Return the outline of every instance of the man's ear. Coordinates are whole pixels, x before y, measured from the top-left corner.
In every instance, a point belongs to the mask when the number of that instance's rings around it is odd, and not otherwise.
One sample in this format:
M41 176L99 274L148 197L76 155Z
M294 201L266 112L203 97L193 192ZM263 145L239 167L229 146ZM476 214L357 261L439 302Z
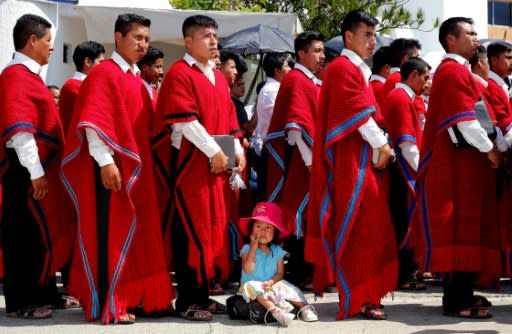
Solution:
M192 41L192 37L190 36L186 36L185 38L184 36L184 41L186 49L189 49L191 47Z
M34 46L36 42L39 39L34 35L36 34L32 34L31 36L30 34L29 40L28 38L27 44L30 44L30 46Z

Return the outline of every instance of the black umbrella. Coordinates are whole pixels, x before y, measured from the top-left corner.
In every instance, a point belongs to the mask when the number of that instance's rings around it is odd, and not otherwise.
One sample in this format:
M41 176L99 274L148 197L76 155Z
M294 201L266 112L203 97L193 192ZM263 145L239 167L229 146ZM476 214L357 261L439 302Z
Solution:
M219 42L221 49L231 51L245 56L253 54L261 54L269 52L294 52L294 37L290 34L283 31L275 27L259 24L236 32Z
M337 36L325 42L324 46L336 51L336 52L341 53L344 47L344 44L342 36ZM377 46L376 49L377 49L383 46L389 46L393 40L392 38L384 36L377 35L376 38L377 42Z
M256 81L261 70L264 53L275 52L294 52L294 37L290 34L283 31L275 27L260 24L236 32L222 40L219 44L222 50L227 50L245 56L255 54L259 54L260 58L258 66L245 99L244 104L248 102L256 85Z

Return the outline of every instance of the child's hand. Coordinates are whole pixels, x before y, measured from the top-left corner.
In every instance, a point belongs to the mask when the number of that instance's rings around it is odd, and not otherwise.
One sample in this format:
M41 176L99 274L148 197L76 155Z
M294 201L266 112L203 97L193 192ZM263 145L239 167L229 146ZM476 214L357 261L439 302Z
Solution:
M256 234L252 234L250 237L250 247L258 247L258 242L259 238Z
M273 283L274 285L274 281L272 280L268 280L264 282L263 282L262 286L265 291L270 291L272 288Z

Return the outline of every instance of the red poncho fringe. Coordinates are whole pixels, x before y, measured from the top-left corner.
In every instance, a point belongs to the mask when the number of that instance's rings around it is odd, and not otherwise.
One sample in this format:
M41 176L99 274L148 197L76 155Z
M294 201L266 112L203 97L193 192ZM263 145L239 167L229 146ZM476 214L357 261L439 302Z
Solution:
M327 71L321 94L317 121L311 178L309 216L305 255L307 260L315 264L314 289L316 293L321 293L323 287L335 280L340 296L340 311L336 319L343 319L359 313L363 304L380 304L380 299L387 293L396 287L398 269L396 244L388 207L383 175L371 166L372 149L356 129L366 122L376 110L376 101L361 72L346 56L340 56L332 63Z
M179 60L168 70L161 88L157 108L157 120L156 135L153 139L153 152L161 173L160 178L168 184L167 198L161 201L167 204L165 211L169 213L164 224L170 225L173 221L173 215L179 214L189 238L189 267L196 269L198 274L198 282L201 282L200 269L204 267L207 279L215 278L215 265L219 266L224 277L229 267L223 248L226 244L228 216L225 200L228 177L228 173L214 174L209 171L208 157L182 136L177 161L171 161L171 153L174 149L169 139L172 124L198 120L210 135L233 135L241 137L234 107L226 80L220 71L215 70L215 85L195 66L190 66L183 60ZM171 174L171 170L175 170L175 174ZM216 263L219 258L223 260Z
M59 167L64 142L62 128L57 110L53 99L40 76L29 71L24 65L19 64L7 67L0 76L0 108L1 112L0 123L1 142L0 157L1 174L5 171L8 165L5 143L13 136L20 132L28 132L33 134L35 138L41 163L44 168L46 178L48 182L48 193L42 200L37 201L32 198L32 188L29 192L28 202L34 216L40 227L47 249L45 270L41 274L41 280L45 280L49 275L53 275L69 261L74 237L74 229L72 205L66 195L59 178Z
M174 297L169 274L165 264L162 235L153 174L153 166L150 148L150 137L153 120L151 102L140 78L129 73L123 73L119 66L110 59L95 67L83 83L76 104L70 130L62 166L62 179L75 205L77 214L78 234L70 275L69 291L83 302L87 321L101 318L104 323L116 322L126 308L134 308L141 304L145 312L167 309ZM109 247L108 251L109 277L109 290L103 315L99 314L97 284L97 226L94 161L89 153L85 132L86 127L95 130L98 135L114 152L114 160L121 173L123 189L111 193L109 219Z

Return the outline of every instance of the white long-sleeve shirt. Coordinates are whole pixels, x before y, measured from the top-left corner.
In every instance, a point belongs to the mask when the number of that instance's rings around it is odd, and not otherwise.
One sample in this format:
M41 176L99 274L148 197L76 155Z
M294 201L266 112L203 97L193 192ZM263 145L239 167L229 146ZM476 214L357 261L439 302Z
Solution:
M402 155L411 168L415 171L417 171L419 163L419 150L416 144L406 141L408 142L403 142L398 145L401 151ZM411 87L405 84L401 83L397 83L395 86L396 89L400 89L404 90L411 100L411 103L417 97Z
M306 166L311 166L312 162L312 152L311 150L304 141L303 137L301 132L295 129L291 129L287 131L287 141L289 145L296 145ZM301 64L297 63L294 68L304 73L308 79L309 79L316 85L321 86L322 82L307 68Z
M86 128L85 131L89 147L89 152L90 154L98 164L101 168L102 167L109 164L114 163L113 156L115 152L102 141L94 129L90 128ZM140 71L136 64L131 65L126 62L115 50L112 54L111 58L122 70L126 74L129 70L133 75L137 75Z
M210 159L222 149L220 147L201 124L196 120L193 121L176 123L172 125L173 131L171 137L172 146L178 149L180 148L182 139L183 136L200 150ZM215 78L213 70L215 68L215 64L211 61L205 66L199 62L187 53L184 57L189 66L196 66L203 72L213 85L215 85ZM239 140L235 140L235 154L238 155L244 152Z
M476 119L471 121L463 121L456 124L457 127L463 136L467 143L476 148L481 152L487 153L493 149L493 145L492 141L488 137L486 131L481 127L480 123ZM465 66L470 73L471 71L470 65L467 60L458 54L449 53L444 56L444 58L450 58L456 61L460 64Z
M22 166L26 168L29 172L32 181L45 175L44 170L40 161L38 150L34 135L28 132L19 132L11 137L6 143L6 147L14 149ZM13 65L21 64L27 67L34 74L39 75L42 69L41 65L31 58L20 52L15 52L13 59L6 67L6 68Z
M387 140L382 131L378 126L372 117L370 117L369 120L358 128L358 132L362 135L363 139L371 145L373 149L377 149L388 143ZM371 75L371 70L361 58L356 53L349 49L345 48L342 51L341 56L345 56L356 66L360 69L366 82L367 87L368 85L368 81Z

